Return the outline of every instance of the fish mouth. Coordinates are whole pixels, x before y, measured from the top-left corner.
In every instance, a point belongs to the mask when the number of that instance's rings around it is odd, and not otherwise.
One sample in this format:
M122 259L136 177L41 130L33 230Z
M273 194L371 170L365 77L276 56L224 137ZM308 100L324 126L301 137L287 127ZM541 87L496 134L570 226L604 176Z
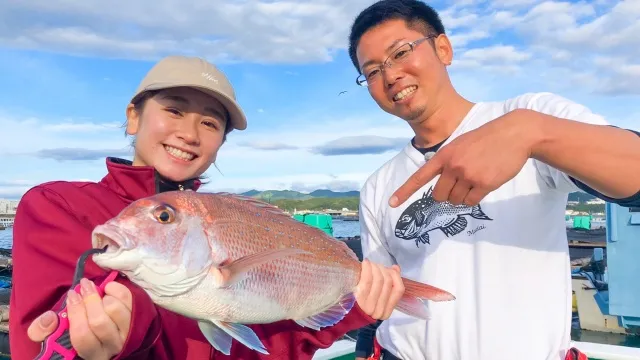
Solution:
M117 256L125 249L126 237L118 231L105 225L100 225L93 230L92 237L92 247L103 249L106 247L106 251L98 256Z
M408 232L410 232L406 229L396 229L395 232L395 236L399 238L405 238L409 236Z

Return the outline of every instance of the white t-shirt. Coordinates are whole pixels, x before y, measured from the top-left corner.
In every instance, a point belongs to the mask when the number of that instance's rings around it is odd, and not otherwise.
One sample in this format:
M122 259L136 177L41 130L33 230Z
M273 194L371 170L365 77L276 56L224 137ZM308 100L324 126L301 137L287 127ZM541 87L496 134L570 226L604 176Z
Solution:
M360 214L363 255L372 261L388 265L399 264L405 277L439 287L456 295L456 300L448 302L427 302L431 318L428 322L414 318L396 310L378 329L376 335L380 345L404 360L562 360L570 344L571 311L571 284L569 254L564 217L568 193L579 190L563 172L530 158L515 177L484 198L478 207L439 212L439 205L424 206L437 177L395 210L388 206L388 200L394 191L426 162L424 156L409 143L403 150L369 177L361 191ZM606 125L606 121L583 106L548 92L524 95L502 102L489 102L476 104L443 146L457 137L517 108L525 108L560 117L588 123Z

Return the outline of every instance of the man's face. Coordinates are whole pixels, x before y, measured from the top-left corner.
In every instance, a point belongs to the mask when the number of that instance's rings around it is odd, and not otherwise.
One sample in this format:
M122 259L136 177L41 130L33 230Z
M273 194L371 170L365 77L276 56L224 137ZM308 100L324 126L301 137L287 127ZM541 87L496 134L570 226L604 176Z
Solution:
M434 49L432 40L424 41L415 46L413 51L400 62L393 63L391 67L380 68L384 61L400 47L410 42L424 38L425 34L407 27L404 20L389 20L367 31L361 38L356 53L361 71L366 76L373 71L377 71L377 78L375 82L369 84L368 89L371 95L378 105L385 111L409 122L419 122L424 120L430 108L436 103L441 84L446 77L446 72L443 62L438 56ZM393 61L397 54L389 60Z

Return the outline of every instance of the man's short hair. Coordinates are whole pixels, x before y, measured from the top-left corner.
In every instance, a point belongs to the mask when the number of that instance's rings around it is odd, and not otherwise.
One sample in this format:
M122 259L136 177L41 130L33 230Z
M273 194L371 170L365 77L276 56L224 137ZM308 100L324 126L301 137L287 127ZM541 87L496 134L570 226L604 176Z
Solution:
M445 33L445 29L438 13L430 6L421 1L415 0L380 0L362 11L356 18L353 23L349 37L349 55L354 65L360 74L356 50L362 36L369 30L389 20L404 20L409 28L419 31L425 35L431 34L440 35Z

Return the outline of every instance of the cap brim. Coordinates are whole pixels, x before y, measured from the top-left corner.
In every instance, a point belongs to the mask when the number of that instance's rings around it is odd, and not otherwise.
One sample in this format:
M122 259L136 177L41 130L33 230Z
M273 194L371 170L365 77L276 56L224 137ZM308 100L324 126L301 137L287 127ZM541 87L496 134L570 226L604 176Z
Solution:
M179 87L188 87L196 89L213 97L221 103L225 107L229 114L230 118L230 122L234 129L241 130L245 130L247 126L247 121L244 112L236 101L224 94L215 90L194 84L174 84L176 83L169 84L157 83L145 87L144 90L134 97L134 100L145 91L151 91Z

